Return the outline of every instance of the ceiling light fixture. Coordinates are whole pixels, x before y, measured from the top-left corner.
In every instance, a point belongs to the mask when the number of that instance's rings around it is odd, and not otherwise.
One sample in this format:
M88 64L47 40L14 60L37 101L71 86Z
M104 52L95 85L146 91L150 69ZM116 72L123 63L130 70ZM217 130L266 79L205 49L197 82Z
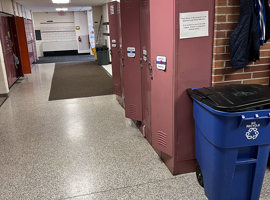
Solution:
M66 4L70 3L70 0L53 0L51 1L55 4Z
M56 8L56 11L68 11L68 8Z

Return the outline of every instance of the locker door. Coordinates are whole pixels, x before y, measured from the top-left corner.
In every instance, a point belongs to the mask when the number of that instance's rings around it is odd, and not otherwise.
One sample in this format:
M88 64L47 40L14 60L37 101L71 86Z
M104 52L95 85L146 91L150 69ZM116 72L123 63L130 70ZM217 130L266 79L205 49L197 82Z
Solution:
M121 12L122 40L124 61L123 68L124 83L125 95L125 105L126 117L130 118L134 120L142 121L142 108L141 79L140 56L140 0L123 0L120 2L121 6Z
M16 17L15 22L16 20L16 25L17 33L20 49L21 57L23 72L25 74L31 74L31 66L29 56L27 40L26 36L25 27L24 18L22 17Z
M16 56L17 56L19 60L19 64L17 64L18 69L17 70L17 76L19 77L24 76L22 66L21 56L20 49L16 27L15 17L10 17L9 22L10 20L10 24L12 35L11 33L12 37L13 45L13 50Z
M140 30L141 36L140 34L141 40L141 61L140 59L142 70L142 112L143 118L142 122L143 126L143 133L149 142L150 143L152 143L151 126L151 84L152 70L150 50L150 19L149 0L141 0L140 5Z
M16 81L17 79L17 73L13 57L13 43L11 39L11 33L9 25L9 20L8 16L2 16L4 15L0 16L1 20L0 24L1 28L0 36L1 38L4 60L7 76L9 89Z
M118 24L119 28L118 26L119 34L119 53L118 51L120 62L120 71L121 83L122 99L124 99L124 84L123 69L124 63L122 43L122 37L121 20L121 6L119 2L117 5L117 12L118 22L119 22Z
M121 82L121 78L120 67L121 69L120 62L120 53L119 55L120 49L120 41L119 43L121 31L120 29L118 13L118 6L119 2L111 2L109 3L108 3L109 23L110 30L111 48L112 64L113 82L114 90L114 94L115 94L121 97L122 95Z
M153 71L153 79L151 83L151 96L152 118L152 144L154 148L160 151L165 153L170 156L173 156L173 148L174 126L174 105L173 101L174 65L174 40L174 20L174 6L175 0L150 0L150 10L151 48L151 52ZM157 68L157 56L163 56L167 58L167 62L166 69L162 70Z

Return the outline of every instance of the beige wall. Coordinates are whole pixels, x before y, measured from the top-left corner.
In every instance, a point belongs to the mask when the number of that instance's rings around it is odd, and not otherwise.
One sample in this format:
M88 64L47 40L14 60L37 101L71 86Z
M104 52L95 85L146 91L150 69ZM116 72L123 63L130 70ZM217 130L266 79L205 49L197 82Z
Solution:
M77 44L75 28L74 17L74 12L66 12L64 16L60 16L58 12L33 12L34 30L41 30L42 40L36 42L38 57L43 56L43 51L54 51L73 50L78 50ZM53 21L53 23L47 23L47 21Z
M14 14L12 2L11 0L0 0L1 2L2 12L9 13L7 14L12 14L13 15Z

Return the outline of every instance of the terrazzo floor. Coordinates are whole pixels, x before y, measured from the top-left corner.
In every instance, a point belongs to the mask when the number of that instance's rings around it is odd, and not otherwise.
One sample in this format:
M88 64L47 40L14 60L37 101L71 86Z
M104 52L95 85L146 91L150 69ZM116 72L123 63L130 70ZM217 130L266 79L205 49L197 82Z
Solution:
M7 98L5 97L0 97L0 106L5 102Z
M206 199L203 188L199 186L194 173L183 175L173 176L141 134L124 115L124 111L112 95L99 97L74 99L55 101L48 101L52 77L54 69L54 64L43 64L33 66L33 74L21 80L10 90L10 96L0 109L0 200L68 199L75 200L102 200L121 199L134 200L141 199L145 200L160 199L176 200ZM261 195L261 199L270 199L270 174L267 170Z

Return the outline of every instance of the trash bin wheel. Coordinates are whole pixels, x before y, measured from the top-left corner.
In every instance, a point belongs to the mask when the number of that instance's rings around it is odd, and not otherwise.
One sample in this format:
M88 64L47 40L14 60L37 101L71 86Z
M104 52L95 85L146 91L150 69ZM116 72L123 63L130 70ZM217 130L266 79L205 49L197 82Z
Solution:
M203 187L204 187L203 176L203 174L202 174L200 166L198 165L196 168L196 176L199 184Z

